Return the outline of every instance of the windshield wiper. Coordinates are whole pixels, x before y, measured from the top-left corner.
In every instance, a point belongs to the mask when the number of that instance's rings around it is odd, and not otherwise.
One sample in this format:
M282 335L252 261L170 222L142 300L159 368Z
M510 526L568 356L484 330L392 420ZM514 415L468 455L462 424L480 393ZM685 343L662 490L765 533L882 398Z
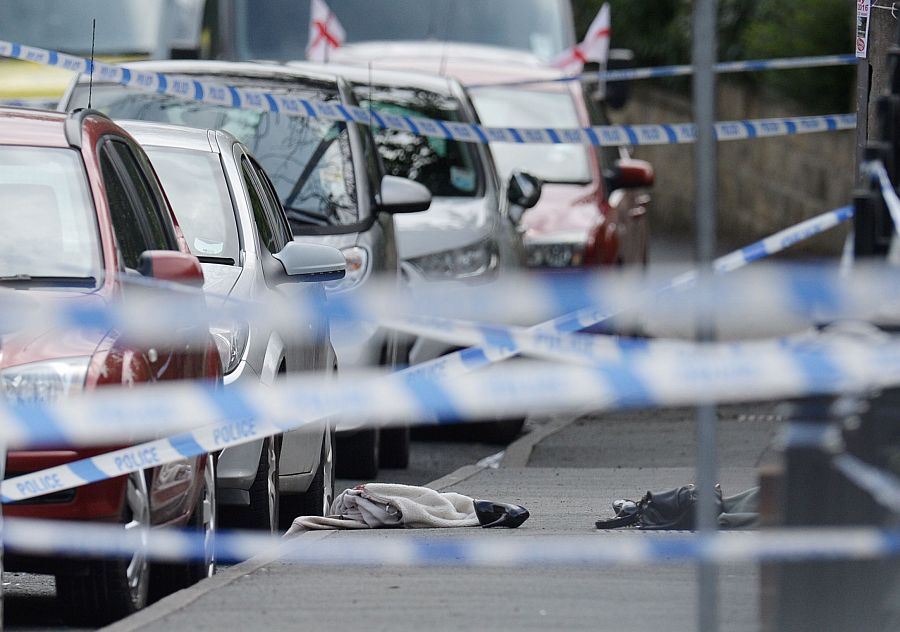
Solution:
M69 276L34 276L26 274L17 274L13 275L0 276L0 285L52 286L96 287L96 278L92 276L81 277Z
M310 224L318 226L327 226L332 225L332 217L318 212L292 207L285 207L286 213L290 222L301 224Z
M198 256L197 258L201 263L205 263L234 266L236 261L230 257L202 256Z

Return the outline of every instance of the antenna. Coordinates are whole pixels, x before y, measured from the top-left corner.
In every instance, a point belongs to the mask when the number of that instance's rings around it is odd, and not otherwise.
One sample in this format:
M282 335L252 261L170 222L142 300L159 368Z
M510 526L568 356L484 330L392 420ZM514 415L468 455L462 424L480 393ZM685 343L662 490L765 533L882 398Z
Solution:
M92 39L91 48L89 82L89 88L88 109L90 109L92 105L92 87L94 68L95 37L96 33L96 19L92 18Z

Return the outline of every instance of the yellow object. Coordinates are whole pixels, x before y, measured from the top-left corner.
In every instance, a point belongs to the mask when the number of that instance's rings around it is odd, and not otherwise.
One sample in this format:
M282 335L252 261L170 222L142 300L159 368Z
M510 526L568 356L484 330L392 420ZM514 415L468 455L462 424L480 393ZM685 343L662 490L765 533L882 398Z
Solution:
M31 62L9 59L0 59L0 102L14 102L57 103L62 96L76 73ZM146 59L146 56L112 57L97 57L97 61L116 63Z

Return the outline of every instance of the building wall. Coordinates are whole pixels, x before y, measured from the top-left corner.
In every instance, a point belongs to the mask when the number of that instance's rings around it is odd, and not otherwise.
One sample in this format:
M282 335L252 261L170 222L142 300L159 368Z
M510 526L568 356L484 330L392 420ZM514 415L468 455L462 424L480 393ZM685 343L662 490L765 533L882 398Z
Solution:
M718 167L719 196L718 205L719 238L722 245L742 245L823 212L849 203L854 180L855 160L855 133L851 130L780 138L724 142L719 144ZM693 152L690 146L635 147L634 156L650 161L656 169L657 181L653 194L653 230L683 234L693 229ZM692 120L691 101L683 96L645 85L638 85L626 110L613 116L616 122L641 123L683 122ZM730 120L796 116L802 110L779 98L759 94L744 85L722 81L719 85L718 120ZM822 256L839 253L846 235L845 227L796 248L797 255Z

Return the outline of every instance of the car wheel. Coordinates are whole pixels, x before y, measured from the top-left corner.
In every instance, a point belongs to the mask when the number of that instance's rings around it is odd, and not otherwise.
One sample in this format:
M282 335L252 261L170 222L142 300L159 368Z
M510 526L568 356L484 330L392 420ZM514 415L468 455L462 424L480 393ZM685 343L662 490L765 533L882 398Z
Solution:
M510 443L520 435L524 427L525 419L521 418L476 424L472 425L472 431L477 439L492 444L505 445Z
M88 562L88 576L56 575L57 597L64 621L70 625L102 625L118 620L143 608L148 602L150 579L150 566L143 548L136 551L130 558L114 560L92 560ZM147 483L143 472L136 472L128 475L122 519L124 529L129 530L150 528L150 504Z
M216 502L216 474L214 455L208 455L203 477L203 488L188 523L187 527L203 535L203 556L195 560L176 564L156 564L152 565L151 600L155 601L177 591L188 587L215 574L216 564L215 538L217 527Z
M249 506L239 507L228 506L220 508L221 525L231 528L260 530L274 533L278 527L279 469L277 444L274 436L263 440L260 458L256 475L249 491Z
M407 468L409 464L410 444L410 429L407 425L399 427L385 428L381 430L379 458L379 467L397 469L403 469Z
M337 451L340 457L337 463L337 477L341 478L362 479L372 479L377 476L379 467L379 446L380 434L378 428L366 428L345 436L338 435L337 442Z
M282 495L280 502L281 528L282 532L289 529L294 519L300 516L323 516L329 513L334 495L335 463L335 443L333 430L329 429L324 433L319 465L314 478L306 492L299 494Z

